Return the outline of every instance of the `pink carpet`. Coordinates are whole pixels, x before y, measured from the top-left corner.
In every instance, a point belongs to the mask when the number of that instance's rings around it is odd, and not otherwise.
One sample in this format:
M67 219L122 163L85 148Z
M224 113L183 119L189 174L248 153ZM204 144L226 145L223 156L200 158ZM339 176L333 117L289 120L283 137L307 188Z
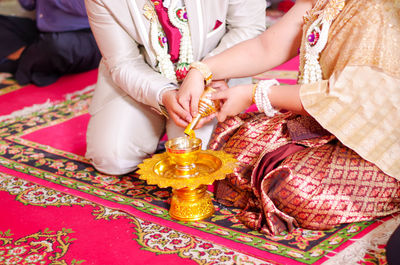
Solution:
M170 218L168 213L170 190L149 185L138 179L134 173L119 177L103 175L96 171L83 156L86 148L85 133L89 116L87 110L92 94L92 89L84 89L96 81L96 70L82 74L66 76L52 86L40 88L34 86L18 87L10 79L4 80L0 87L1 115L6 118L0 125L0 205L4 219L0 218L0 256L0 261L13 258L27 261L33 259L51 260L68 264L264 264L322 264L336 258L341 252L351 248L353 244L392 218L343 225L329 231L312 231L300 229L274 237L268 237L247 229L234 217L239 209L223 207L215 202L216 214L209 219L199 222L179 222ZM254 78L277 78L283 83L295 83L298 60L294 59L288 63ZM18 116L19 111L25 108L25 113ZM33 112L29 107L36 105Z
M147 230L151 224L131 216L96 205L88 201L50 190L20 179L0 174L0 210L2 214L0 221L1 240L4 244L0 246L0 264L81 264L124 264L178 264L183 260L177 255L172 255L168 252L174 253L185 252L184 247L196 247L195 238L176 232L176 240L189 239L181 243L182 249L175 249L171 251L151 238L154 237L163 238L166 242L175 240L169 235L174 231L170 230L163 232L154 230L151 235ZM197 262L185 259L186 264L195 264ZM148 241L153 241L151 245L146 246ZM162 249L156 249L157 244ZM12 192L9 188L14 185Z

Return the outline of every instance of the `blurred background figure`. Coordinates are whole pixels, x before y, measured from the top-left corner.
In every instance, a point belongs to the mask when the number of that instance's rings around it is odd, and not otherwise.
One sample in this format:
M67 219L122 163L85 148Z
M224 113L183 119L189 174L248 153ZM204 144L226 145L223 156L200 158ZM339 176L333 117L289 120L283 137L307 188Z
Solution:
M0 72L10 72L21 86L30 83L40 86L45 86L53 83L61 76L65 74L87 71L98 67L101 56L89 26L84 0L71 0L67 1L57 0L17 0L23 9L34 12L34 18L27 16L17 16L23 12L17 8L11 9L11 5L6 6L16 13L4 14L0 15L0 68ZM3 4L8 1L2 0Z
M266 26L268 27L275 23L278 19L282 17L286 12L290 10L290 8L294 5L295 1L293 0L266 0L267 4L266 17Z

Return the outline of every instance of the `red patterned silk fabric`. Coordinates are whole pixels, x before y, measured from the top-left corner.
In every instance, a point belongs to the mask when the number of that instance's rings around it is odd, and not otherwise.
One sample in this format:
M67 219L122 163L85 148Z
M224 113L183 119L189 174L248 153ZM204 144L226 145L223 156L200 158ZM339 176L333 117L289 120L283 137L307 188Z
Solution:
M225 179L216 184L216 199L224 205L239 207L243 209L238 218L247 226L263 233L271 235L300 226L304 228L321 230L330 229L339 224L367 220L391 214L400 210L400 196L399 181L385 174L373 164L363 159L328 133L311 117L297 116L288 112L269 118L262 113L247 113L228 119L217 127L210 145L210 149L221 149L234 155L239 160L237 169Z

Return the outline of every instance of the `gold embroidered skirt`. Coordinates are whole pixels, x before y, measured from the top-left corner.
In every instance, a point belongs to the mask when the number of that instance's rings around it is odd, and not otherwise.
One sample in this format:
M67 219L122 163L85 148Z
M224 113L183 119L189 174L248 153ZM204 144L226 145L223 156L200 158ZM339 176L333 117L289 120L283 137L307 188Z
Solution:
M242 211L238 217L246 226L266 234L275 234L298 226L309 229L325 230L340 224L367 220L392 214L400 209L400 194L399 181L383 173L378 167L362 158L353 151L342 144L332 135L319 126L311 117L299 116L286 112L269 119L262 113L247 113L228 119L217 126L210 145L210 149L221 149L234 155L239 161L237 169L224 180L217 183L215 191L217 200L224 205L240 207Z

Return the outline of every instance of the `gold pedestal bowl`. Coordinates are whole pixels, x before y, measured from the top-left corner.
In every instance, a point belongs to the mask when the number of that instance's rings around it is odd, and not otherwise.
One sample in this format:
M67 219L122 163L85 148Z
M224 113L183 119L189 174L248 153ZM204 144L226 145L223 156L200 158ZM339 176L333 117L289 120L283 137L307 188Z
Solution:
M221 151L205 150L201 150L201 140L196 138L182 137L178 137L167 141L165 145L166 149L165 153L155 155L150 158L144 160L139 166L138 172L140 179L146 180L149 185L157 185L161 188L172 187L172 195L169 213L172 218L182 221L195 221L204 219L210 217L215 211L210 195L207 191L207 185L211 185L216 180L220 180L225 178L227 174L232 173L237 161L231 155Z

